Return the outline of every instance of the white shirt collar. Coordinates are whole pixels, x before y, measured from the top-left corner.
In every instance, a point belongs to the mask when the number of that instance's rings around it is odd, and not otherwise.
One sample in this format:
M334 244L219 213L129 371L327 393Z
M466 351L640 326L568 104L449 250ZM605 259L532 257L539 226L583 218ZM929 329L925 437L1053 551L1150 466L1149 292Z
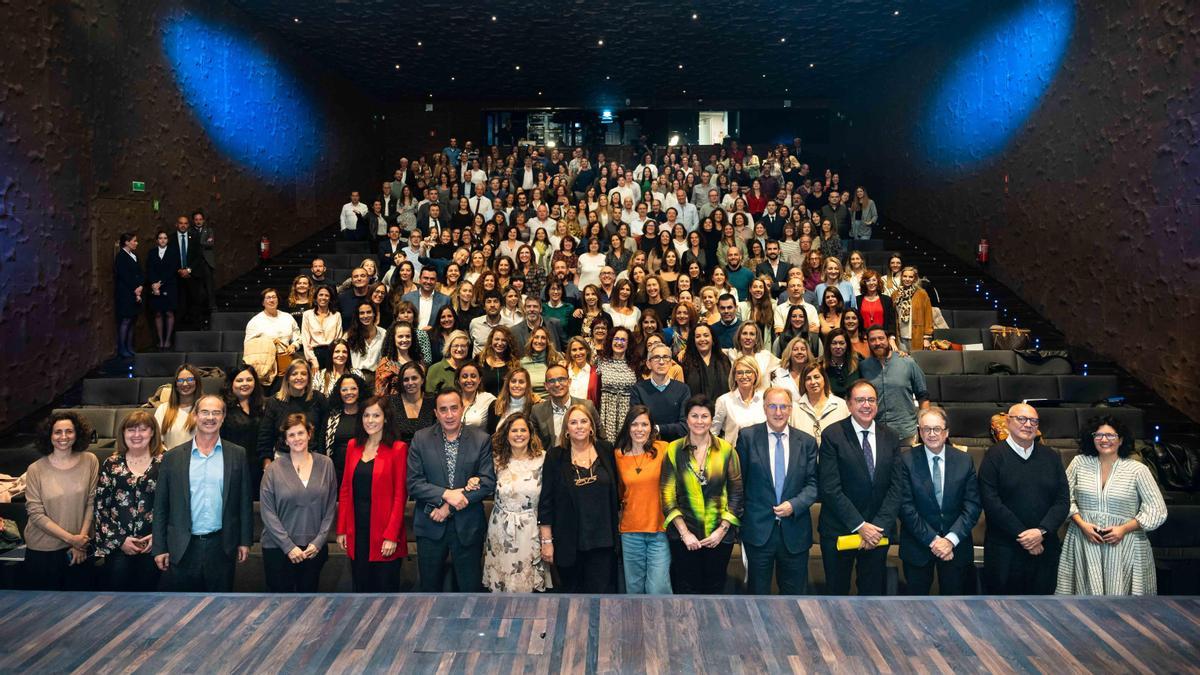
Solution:
M869 433L869 435L874 436L877 427L873 419L869 427L861 427L855 418L851 417L852 426L855 428L857 437L861 435L864 431Z
M1006 438L1006 441L1011 449L1024 459L1029 459L1036 444L1036 438L1033 444L1027 449L1023 448L1013 440L1011 435Z

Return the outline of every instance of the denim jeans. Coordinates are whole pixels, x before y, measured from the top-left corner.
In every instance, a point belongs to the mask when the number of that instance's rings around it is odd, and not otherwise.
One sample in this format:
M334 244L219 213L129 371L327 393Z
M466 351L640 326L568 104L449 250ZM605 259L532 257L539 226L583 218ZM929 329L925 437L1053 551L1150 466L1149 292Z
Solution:
M672 594L669 572L671 557L667 536L664 532L652 533L621 533L626 594Z

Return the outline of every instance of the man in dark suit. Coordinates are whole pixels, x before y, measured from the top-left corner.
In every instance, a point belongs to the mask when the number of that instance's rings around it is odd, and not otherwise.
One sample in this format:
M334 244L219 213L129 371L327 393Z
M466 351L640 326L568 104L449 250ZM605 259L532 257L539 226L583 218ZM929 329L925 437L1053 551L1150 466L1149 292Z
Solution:
M414 530L417 540L421 592L440 592L448 554L451 558L457 590L461 592L480 592L482 587L482 551L486 530L486 522L482 501L494 494L495 476L490 439L485 431L462 425L463 408L461 392L451 387L436 394L435 410L439 424L420 430L415 434L408 453L408 490L415 503ZM478 478L478 488L471 490L465 489L470 478Z
M393 192L391 181L384 181L381 187L381 194L374 199L380 202L382 214L389 225L397 222L397 210L399 198L399 193Z
M900 451L900 437L875 419L878 411L878 394L870 381L858 380L849 390L851 417L824 429L820 446L819 480L822 505L819 521L820 541L828 592L832 595L848 595L853 571L857 564L857 586L859 595L883 595L885 588L887 546L880 545L882 538L893 535L899 502L899 484L893 480L893 465ZM857 550L837 551L837 537L858 533L863 541Z
M377 255L380 278L388 272L395 263L394 258L397 253L401 253L406 243L401 238L401 227L397 224L390 224L387 229L387 237L379 243Z
M899 554L902 562L909 595L928 595L936 572L941 595L962 595L967 591L973 568L973 545L971 531L978 521L981 509L976 476L970 456L951 447L946 443L949 433L945 411L938 407L928 407L918 414L918 428L922 443L900 457L897 467L899 483L901 487L899 511L901 525Z
M179 282L180 306L177 310L181 325L191 329L200 329L203 325L207 301L204 296L203 259L200 242L195 236L188 217L181 215L176 220L176 232L172 235L169 246L174 249L174 257L180 261L180 267L177 271Z
M567 369L561 365L553 365L546 369L545 386L548 395L546 399L532 406L530 415L534 425L534 430L545 450L557 446L566 412L574 405L584 405L595 420L597 413L591 401L570 396L570 379Z
M232 592L235 562L245 563L252 541L253 528L250 481L245 448L221 440L220 431L225 413L225 403L220 396L209 394L196 401L196 434L194 440L177 446L166 453L159 468L154 500L152 551L157 568L168 573L166 580L168 589L183 592Z
M531 296L527 296L522 303L524 311L524 320L516 325L509 327L519 346L523 349L527 343L531 333L539 327L545 328L556 351L562 352L563 346L563 331L560 321L555 318L545 318L542 314L542 305L538 298Z
M199 244L199 250L201 254L198 267L203 288L206 323L208 316L216 309L215 300L215 234L211 225L206 222L205 214L200 210L196 210L192 216L192 230L194 238Z
M421 330L429 330L436 321L437 315L441 308L450 304L450 299L447 295L437 292L437 271L432 267L426 266L421 269L418 279L418 289L403 295L402 300L412 303L416 310L414 318L415 324L414 328Z
M766 244L766 260L758 265L755 271L755 277L766 275L773 280L770 292L773 298L779 298L787 293L788 273L792 269L792 265L780 259L781 249L779 242L772 237Z
M748 427L739 433L736 449L742 469L745 497L741 534L747 557L748 591L752 594L770 594L773 571L781 593L789 595L807 594L809 550L812 544L811 507L818 497L817 463L817 444L814 438L788 424L793 408L791 391L781 387L771 387L764 394L766 422Z
M418 217L416 224L416 230L420 231L423 235L434 237L435 242L440 236L441 230L450 226L450 220L442 217L441 206L438 202L430 203L427 217L423 218Z
M769 199L764 212L760 217L760 221L764 226L768 238L778 240L783 237L783 233L784 219L777 214L778 207L777 203L773 200L774 195L768 193L764 185L764 194L767 194Z

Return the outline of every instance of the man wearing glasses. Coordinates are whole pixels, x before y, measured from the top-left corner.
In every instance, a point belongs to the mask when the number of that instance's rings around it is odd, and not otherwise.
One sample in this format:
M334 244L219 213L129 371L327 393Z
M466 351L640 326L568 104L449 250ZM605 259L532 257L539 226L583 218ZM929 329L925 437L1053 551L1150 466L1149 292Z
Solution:
M899 513L902 525L899 554L902 562L909 595L928 595L936 572L941 595L962 595L967 591L973 562L973 547L971 532L978 520L981 510L976 477L970 456L949 446L947 440L949 433L945 410L933 405L918 414L918 430L922 443L901 455L897 465L897 479L901 490Z
M598 415L590 400L570 396L570 378L567 369L561 365L553 365L546 369L545 386L548 395L546 399L532 406L530 413L535 429L544 449L548 449L557 445L561 434L563 422L567 411L574 405L584 405L594 419Z
M639 381L632 389L630 406L643 405L648 408L651 420L657 430L659 439L669 442L679 439L688 432L685 422L687 411L687 402L691 397L692 393L688 385L670 378L668 372L672 359L671 348L660 342L651 349L647 358L647 365L650 371L650 378Z
M819 521L820 542L828 593L832 595L849 595L851 575L857 565L857 587L859 595L883 595L885 591L887 546L881 540L894 534L901 487L893 480L895 459L900 453L900 439L894 431L877 419L879 396L875 386L867 380L858 380L849 389L850 417L828 427L823 431L819 451L819 489L822 505ZM862 540L858 549L838 551L837 537L858 534Z
M1059 453L1037 441L1039 421L1037 410L1026 404L1015 404L1009 410L1007 416L1008 439L988 449L979 469L979 489L986 520L984 580L989 593L1013 595L1052 594L1055 589L1060 547L1057 531L1067 517L1070 499L1068 483Z

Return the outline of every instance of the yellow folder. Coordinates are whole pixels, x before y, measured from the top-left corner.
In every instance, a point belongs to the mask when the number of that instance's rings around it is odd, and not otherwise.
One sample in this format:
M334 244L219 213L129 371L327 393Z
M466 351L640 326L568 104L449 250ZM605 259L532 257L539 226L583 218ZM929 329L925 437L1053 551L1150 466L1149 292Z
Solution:
M837 539L837 551L858 550L862 543L862 536L854 533L849 535L839 536ZM885 547L889 546L889 541L887 537L882 537L879 543L879 547Z

